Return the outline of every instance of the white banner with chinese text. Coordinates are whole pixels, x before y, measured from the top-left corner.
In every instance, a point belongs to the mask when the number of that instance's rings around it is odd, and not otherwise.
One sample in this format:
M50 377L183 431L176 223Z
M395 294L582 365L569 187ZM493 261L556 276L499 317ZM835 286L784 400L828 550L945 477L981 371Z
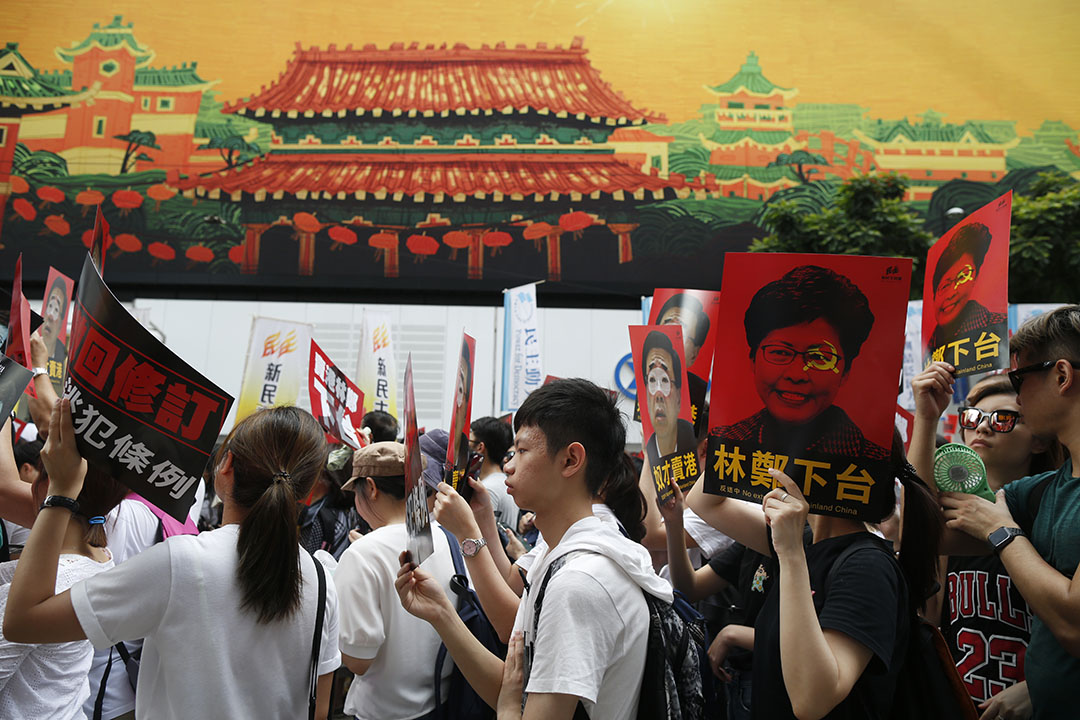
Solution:
M364 396L364 411L381 410L398 417L396 375L391 328L392 322L390 313L365 310L362 328L362 335L357 364L357 384Z
M502 394L501 403L503 412L516 410L524 401L531 391L541 386L544 377L541 353L536 292L536 283L506 289L504 300L504 349L502 361Z
M313 325L261 317L253 317L248 353L240 394L237 403L236 421L240 420L258 409L276 406L297 404L301 388L307 385L306 365Z

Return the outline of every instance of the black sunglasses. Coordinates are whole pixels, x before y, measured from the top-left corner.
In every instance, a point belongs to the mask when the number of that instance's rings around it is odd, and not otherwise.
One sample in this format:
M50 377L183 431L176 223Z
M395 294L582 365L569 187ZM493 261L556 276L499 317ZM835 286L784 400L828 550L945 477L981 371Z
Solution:
M1043 371L1047 370L1056 364L1057 360L1049 360L1014 369L1008 372L1008 377L1015 392L1019 395L1025 374ZM1080 365L1070 361L1070 364L1073 368L1080 369Z
M1021 416L1020 412L1013 410L1003 409L990 412L985 412L976 407L964 406L959 409L958 418L958 424L964 429L976 429L984 418L989 418L989 428L996 433L1007 433L1012 431Z

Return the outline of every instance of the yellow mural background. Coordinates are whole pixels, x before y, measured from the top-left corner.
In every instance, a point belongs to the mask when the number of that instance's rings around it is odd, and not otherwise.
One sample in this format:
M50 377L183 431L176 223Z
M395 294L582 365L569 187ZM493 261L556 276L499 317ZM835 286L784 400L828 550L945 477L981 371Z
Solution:
M448 42L568 45L576 34L584 37L592 64L637 106L664 113L671 122L698 116L698 107L710 99L705 87L730 79L751 49L758 53L766 76L778 85L800 89L794 102L846 102L860 104L873 117L913 119L928 108L945 113L948 123L974 119L1016 120L1018 134L1025 135L1048 119L1080 127L1080 4L1072 0L902 0L890 2L843 0L466 0L451 3L422 0L346 3L323 0L187 0L179 2L104 0L7 0L0 5L4 41L19 41L21 52L40 70L62 67L53 50L85 38L93 22L106 24L118 13L131 23L140 42L156 51L154 67L197 60L202 78L219 81L220 100L230 101L251 94L282 72L298 41L307 46Z

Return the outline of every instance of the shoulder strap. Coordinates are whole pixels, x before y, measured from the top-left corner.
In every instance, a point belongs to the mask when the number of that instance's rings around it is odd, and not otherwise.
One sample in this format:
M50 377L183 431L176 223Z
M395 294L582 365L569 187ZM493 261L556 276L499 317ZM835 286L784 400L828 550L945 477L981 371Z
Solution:
M310 674L309 705L308 718L314 720L316 714L318 671L321 641L324 619L326 596L327 591L326 584L325 572L320 561L312 556L318 580L318 600L315 626L312 644L312 650Z
M453 563L455 574L465 576L466 570L463 556L457 538L444 526L440 525L439 527L446 535Z
M93 711L92 720L101 720L103 711L103 703L106 691L107 683L113 662L113 648L110 649L108 660L99 683L99 688L95 701Z

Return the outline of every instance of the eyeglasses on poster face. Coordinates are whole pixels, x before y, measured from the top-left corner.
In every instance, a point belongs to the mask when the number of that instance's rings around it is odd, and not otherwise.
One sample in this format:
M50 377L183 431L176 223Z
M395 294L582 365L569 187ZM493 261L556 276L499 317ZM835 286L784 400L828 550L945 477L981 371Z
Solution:
M936 291L940 293L949 290L950 288L955 289L965 284L974 280L975 272L973 265L965 264L954 276L943 278L939 284Z
M841 358L835 347L829 341L824 341L822 345L812 346L803 352L786 345L778 344L761 345L758 352L766 362L773 365L782 366L788 365L800 356L804 359L803 370L832 371L839 374L838 364Z

